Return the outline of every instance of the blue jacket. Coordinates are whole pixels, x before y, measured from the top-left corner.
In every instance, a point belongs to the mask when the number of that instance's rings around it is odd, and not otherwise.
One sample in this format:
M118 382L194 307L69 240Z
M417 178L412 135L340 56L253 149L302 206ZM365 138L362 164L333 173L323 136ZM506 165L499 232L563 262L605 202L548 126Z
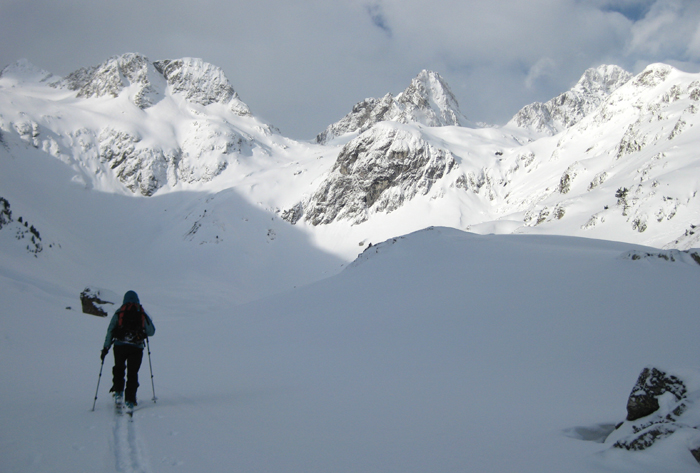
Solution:
M144 347L144 342L130 343L117 340L114 340L113 331L117 325L118 321L118 316L119 308L114 314L110 322L107 332L104 344L105 348L109 349L113 343L116 345L128 345L137 346L143 349ZM128 303L133 303L140 304L138 296L136 292L130 290L125 293L122 306ZM148 337L155 335L155 328L151 319L144 311L145 317L145 330Z

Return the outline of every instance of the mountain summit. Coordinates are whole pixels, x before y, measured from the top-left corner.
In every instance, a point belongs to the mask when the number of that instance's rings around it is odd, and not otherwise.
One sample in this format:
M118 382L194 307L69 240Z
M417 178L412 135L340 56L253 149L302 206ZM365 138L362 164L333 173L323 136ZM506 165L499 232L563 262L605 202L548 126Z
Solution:
M331 125L323 132L318 135L316 141L320 143L325 143L344 134L365 131L377 123L384 121L391 121L401 123L419 123L430 127L449 126L466 126L469 122L459 109L459 105L448 84L437 72L423 70L415 77L407 88L395 97L389 93L380 99L374 98L365 99L354 106L352 111L341 120Z
M77 91L77 98L88 98L108 96L118 97L124 89L130 89L130 100L141 109L151 107L165 95L166 87L170 87L170 93L181 94L190 102L205 106L214 103L230 104L232 110L241 116L250 114L248 107L241 101L221 69L198 58L186 58L174 60L161 60L152 62L146 57L137 53L128 53L123 55L113 57L99 65L80 69L68 75L65 79L52 83L54 87Z
M591 68L587 70L572 89L544 103L537 102L526 106L519 111L511 121L517 126L550 135L556 134L574 125L601 105L613 92L626 83L632 78L632 74L615 65L603 65L596 68Z
M197 58L152 61L137 52L112 57L99 65L78 69L64 78L56 77L22 60L5 68L0 75L0 131L17 131L21 139L74 167L87 187L97 186L101 189L120 189L122 185L131 192L150 196L163 187L184 183L208 182L220 174L243 152L252 148L255 141L266 141L265 146L271 146L271 141L287 141L282 137L272 138L272 127L254 118L246 104L241 100L220 68ZM30 99L33 105L13 105L13 99L21 96ZM45 88L38 96L30 89Z

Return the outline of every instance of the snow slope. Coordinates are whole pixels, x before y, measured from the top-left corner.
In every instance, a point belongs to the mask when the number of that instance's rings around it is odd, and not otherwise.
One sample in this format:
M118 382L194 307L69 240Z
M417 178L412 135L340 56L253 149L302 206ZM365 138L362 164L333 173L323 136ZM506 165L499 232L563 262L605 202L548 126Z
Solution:
M262 472L450 471L697 472L688 438L672 438L644 452L630 452L571 437L570 429L617 423L625 418L625 403L639 371L646 365L696 368L697 346L695 334L700 266L692 262L621 258L632 247L626 244L553 236L481 236L438 227L371 247L342 273L312 285L244 305L226 299L216 287L180 287L169 293L164 287L177 283L178 276L163 267L157 279L110 286L117 292L136 286L158 329L150 344L157 402L152 404L148 365L141 369L140 407L132 424L114 416L109 397L109 363L105 366L95 413L90 411L99 368L99 349L108 320L76 312L78 288L60 287L73 268L47 270L47 261L29 257L29 264L38 264L35 281L3 271L0 289L3 305L0 352L4 385L0 400L7 408L0 413L0 464L6 472L119 471L239 471ZM107 255L102 269L118 263Z

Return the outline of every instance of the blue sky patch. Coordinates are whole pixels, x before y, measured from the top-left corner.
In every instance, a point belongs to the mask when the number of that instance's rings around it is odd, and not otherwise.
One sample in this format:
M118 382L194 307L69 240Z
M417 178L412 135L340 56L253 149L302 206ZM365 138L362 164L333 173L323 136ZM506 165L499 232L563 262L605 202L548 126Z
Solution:
M377 4L371 4L366 6L366 9L371 19L372 23L384 32L389 36L392 36L392 31L385 16L381 5Z
M636 22L643 19L650 10L652 5L654 4L654 0L641 0L634 2L612 2L608 5L603 6L601 9L606 12L617 12L621 14L631 21Z

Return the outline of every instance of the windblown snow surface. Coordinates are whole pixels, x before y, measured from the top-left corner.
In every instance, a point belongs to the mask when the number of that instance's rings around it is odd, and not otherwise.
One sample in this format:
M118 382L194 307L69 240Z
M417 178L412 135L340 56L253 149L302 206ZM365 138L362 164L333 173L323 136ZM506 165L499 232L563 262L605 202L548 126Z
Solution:
M27 151L21 161L3 152L2 188L10 196L23 196L12 209L42 230L43 251L34 258L12 232L2 231L0 354L1 358L0 469L4 472L116 472L203 471L281 472L518 472L698 471L697 463L688 451L688 437L672 437L645 451L632 453L582 438L575 433L624 420L626 400L642 367L696 368L698 363L697 325L700 267L690 259L624 258L634 245L568 237L525 235L477 235L438 226L371 246L351 264L317 250L290 225L280 226L275 240L244 233L245 225L268 225L269 217L230 196L227 205L237 235L220 244L193 245L185 238L165 238L161 228L194 197L176 193L144 199L103 193L64 183L72 173L61 163ZM136 289L158 329L150 344L156 403L151 402L153 394L147 357L141 370L140 403L132 421L115 416L109 394L111 353L102 374L95 411L91 410L100 367L99 352L109 320L80 313L78 294L89 283L118 292ZM283 279L309 280L311 270L330 275L321 281L279 292ZM263 290L250 302L240 291L249 276Z

